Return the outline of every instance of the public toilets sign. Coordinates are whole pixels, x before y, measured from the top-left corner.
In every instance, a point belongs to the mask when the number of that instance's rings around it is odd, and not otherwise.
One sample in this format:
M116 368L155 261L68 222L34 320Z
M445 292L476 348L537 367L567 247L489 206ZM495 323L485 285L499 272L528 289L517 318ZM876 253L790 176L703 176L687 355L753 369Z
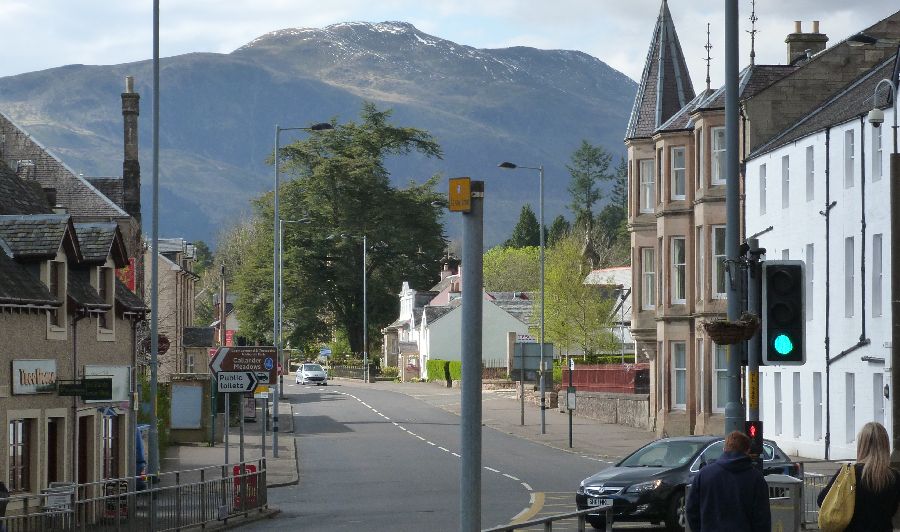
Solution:
M264 384L277 382L277 352L274 346L249 346L229 347L225 346L218 349L210 361L209 366L219 382L219 391L241 391L237 389L230 390L231 386L236 388L249 386L246 375L242 376L236 375L250 373L252 377L254 386L258 383ZM229 374L229 379L237 379L233 381L224 381L217 376L223 374ZM245 391L254 391L252 387ZM231 384L223 384L223 382L231 382ZM229 389L223 390L223 386Z

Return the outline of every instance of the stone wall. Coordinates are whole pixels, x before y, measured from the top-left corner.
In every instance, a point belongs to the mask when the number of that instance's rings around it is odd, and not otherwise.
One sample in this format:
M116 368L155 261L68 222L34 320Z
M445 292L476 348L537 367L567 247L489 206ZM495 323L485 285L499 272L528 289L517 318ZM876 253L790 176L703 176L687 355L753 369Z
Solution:
M585 417L605 423L619 424L644 429L650 429L649 394L623 394L600 392L578 392L576 402L576 415Z

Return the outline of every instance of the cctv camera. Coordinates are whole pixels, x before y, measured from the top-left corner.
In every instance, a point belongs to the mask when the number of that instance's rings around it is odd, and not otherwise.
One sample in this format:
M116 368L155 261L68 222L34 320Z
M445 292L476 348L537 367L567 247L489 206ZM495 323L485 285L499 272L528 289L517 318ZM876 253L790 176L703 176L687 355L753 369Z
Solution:
M882 110L877 108L875 108L868 112L868 121L872 126L876 128L880 127L884 120L884 114Z

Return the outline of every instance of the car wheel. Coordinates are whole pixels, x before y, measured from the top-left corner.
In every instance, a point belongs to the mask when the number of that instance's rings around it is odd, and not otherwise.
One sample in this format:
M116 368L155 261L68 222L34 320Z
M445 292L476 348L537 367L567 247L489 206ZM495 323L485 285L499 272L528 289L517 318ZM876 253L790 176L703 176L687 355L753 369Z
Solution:
M589 525L595 529L600 530L606 530L606 523L604 517L597 517L589 516L585 519Z
M686 525L685 501L684 490L680 490L672 496L670 501L669 510L666 516L666 527L669 532L684 532Z
M322 384L323 386L327 386L328 384L327 382L323 382Z

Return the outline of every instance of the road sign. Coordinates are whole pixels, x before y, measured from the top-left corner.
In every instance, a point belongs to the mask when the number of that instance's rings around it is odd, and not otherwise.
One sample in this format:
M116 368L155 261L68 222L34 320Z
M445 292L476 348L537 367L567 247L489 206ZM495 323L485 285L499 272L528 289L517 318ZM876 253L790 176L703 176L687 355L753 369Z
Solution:
M214 373L227 372L239 372L268 373L268 382L275 382L277 378L277 352L275 346L240 346L236 347L219 347L215 355L210 361L209 366Z
M467 213L471 211L471 200L472 196L471 187L471 181L469 177L461 177L459 178L451 178L449 181L449 210L452 212L463 212Z
M264 371L260 372L255 372L257 380L259 384L269 384L270 382L270 374L267 372Z
M221 371L217 373L218 392L229 393L238 393L251 392L256 388L257 382L255 373L251 371Z

